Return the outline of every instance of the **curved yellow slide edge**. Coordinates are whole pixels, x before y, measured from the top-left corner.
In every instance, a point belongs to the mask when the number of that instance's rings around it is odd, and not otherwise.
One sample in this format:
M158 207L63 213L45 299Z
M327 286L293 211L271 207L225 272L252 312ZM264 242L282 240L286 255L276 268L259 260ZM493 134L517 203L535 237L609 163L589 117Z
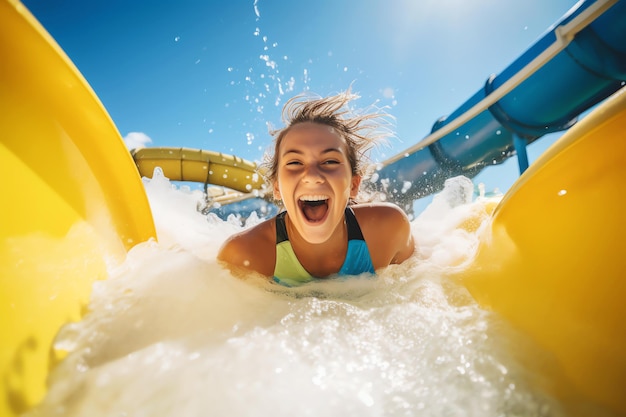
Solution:
M538 373L555 393L573 403L582 398L604 406L620 414L626 414L626 300L626 253L623 242L626 236L626 89L622 88L564 135L536 161L509 191L494 212L492 224L473 264L461 277L477 300L508 318L548 355L540 366Z
M154 168L161 167L166 178L176 181L187 181L224 186L234 190L246 193L264 188L264 181L258 170L256 164L238 157L200 149L164 147L134 149L131 153L141 175L151 177Z
M82 308L88 301L93 281L107 277L107 268L121 261L130 246L156 236L146 195L133 161L112 121L90 87L58 46L22 4L14 0L0 0L0 125L2 129L0 140L0 174L3 194L0 221L0 416L16 415L38 402L45 393L45 377L54 360L51 347L53 338L63 323L80 318Z

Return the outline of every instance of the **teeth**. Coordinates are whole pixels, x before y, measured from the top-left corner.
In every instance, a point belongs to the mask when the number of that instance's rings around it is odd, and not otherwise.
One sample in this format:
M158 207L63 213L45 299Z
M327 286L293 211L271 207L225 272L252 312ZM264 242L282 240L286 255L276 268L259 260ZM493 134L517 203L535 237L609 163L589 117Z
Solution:
M330 197L323 195L304 195L299 198L302 201L323 201L328 199Z

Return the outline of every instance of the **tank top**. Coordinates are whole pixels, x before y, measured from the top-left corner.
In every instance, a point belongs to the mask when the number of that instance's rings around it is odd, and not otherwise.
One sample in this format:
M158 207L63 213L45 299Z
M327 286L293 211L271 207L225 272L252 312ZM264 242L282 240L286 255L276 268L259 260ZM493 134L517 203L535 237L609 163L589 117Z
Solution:
M295 253L289 239L285 222L286 211L283 211L276 216L276 262L274 272L274 281L285 286L296 286L319 279L313 276L302 266ZM336 276L347 276L368 273L374 274L375 272L369 251L356 218L351 208L346 207L345 214L348 236L348 246L346 256L343 264Z

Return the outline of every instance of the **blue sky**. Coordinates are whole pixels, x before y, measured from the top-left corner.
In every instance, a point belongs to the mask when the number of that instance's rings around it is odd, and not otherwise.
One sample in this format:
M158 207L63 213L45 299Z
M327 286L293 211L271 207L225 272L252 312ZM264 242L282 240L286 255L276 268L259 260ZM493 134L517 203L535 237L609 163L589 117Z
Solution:
M503 70L577 2L570 0L320 0L314 2L267 0L183 0L166 2L142 0L24 0L27 7L59 43L96 92L123 136L138 132L150 138L149 146L182 146L223 152L258 161L271 142L267 123L280 128L280 110L287 98L306 90L327 96L350 86L363 97L356 104L362 108L376 102L396 118L396 138L374 155L376 161L392 156L426 136L437 118L451 113L481 87L489 75ZM506 190L519 174L514 158L502 166L485 169L475 180L485 182L488 188ZM531 161L552 142L549 138L540 140L529 147Z

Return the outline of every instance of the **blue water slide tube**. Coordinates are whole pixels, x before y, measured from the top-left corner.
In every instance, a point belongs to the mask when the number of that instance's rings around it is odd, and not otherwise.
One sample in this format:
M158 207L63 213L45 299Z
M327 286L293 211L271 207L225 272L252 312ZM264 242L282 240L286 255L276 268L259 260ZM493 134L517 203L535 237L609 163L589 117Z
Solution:
M451 114L436 121L429 136L407 150L384 162L374 178L375 189L385 192L388 200L399 204L410 211L414 201L442 189L445 179L457 175L474 176L487 166L501 163L517 152L525 154L525 149L515 145L529 143L548 133L566 129L575 123L579 115L624 86L626 78L626 0L610 1L583 1L578 3L542 35L538 41L498 75L490 76L483 87Z

